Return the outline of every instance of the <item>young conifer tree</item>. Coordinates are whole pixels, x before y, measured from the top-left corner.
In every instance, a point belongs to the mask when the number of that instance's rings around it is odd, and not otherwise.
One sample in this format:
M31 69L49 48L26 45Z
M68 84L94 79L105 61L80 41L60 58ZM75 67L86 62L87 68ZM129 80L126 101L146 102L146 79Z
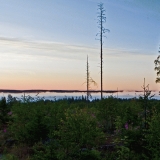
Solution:
M101 76L101 100L103 97L103 37L107 37L105 35L105 33L110 31L110 30L105 28L104 25L105 21L106 23L105 10L103 4L104 3L100 3L99 5L98 3L98 13L97 18L98 22L97 20L99 31L96 36L99 36L99 39L97 40L100 40L100 57L101 61L100 64L101 72L100 70Z

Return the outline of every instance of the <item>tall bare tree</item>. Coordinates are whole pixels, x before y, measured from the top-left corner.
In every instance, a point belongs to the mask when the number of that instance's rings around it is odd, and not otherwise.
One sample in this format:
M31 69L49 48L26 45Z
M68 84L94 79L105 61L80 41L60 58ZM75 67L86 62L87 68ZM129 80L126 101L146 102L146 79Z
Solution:
M110 32L110 30L105 28L104 25L105 21L106 23L105 10L103 4L104 3L100 3L99 5L98 3L98 13L97 18L98 22L97 20L99 31L96 36L99 36L99 39L97 40L100 40L100 57L101 61L100 63L101 67L100 65L101 71L101 100L103 97L103 37L107 37L105 35L106 32Z

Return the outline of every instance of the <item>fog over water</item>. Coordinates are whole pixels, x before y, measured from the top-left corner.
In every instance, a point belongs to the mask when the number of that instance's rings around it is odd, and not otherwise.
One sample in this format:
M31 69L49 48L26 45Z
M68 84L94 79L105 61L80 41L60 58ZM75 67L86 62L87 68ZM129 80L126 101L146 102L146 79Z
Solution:
M69 93L65 92L61 93L57 92L49 92L33 93L2 93L1 91L0 96L0 98L5 96L7 98L9 94L13 96L11 97L17 97L19 99L23 98L25 94L25 97L29 97L29 96L33 98L42 98L46 100L56 100L66 98L81 98L86 96L86 93L84 92L75 92ZM128 99L131 98L139 98L139 96L143 96L143 91L122 91L124 92L107 93L103 93L103 97L106 98L109 96L112 96L116 98ZM91 93L90 101L91 100L96 99L100 99L100 93ZM160 100L160 96L158 91L153 91L150 94L155 96L152 98Z

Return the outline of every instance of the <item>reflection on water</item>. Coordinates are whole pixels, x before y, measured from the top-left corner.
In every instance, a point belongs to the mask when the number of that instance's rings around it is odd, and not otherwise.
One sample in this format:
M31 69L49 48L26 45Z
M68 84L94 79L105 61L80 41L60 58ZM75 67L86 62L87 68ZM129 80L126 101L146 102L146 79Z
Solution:
M26 96L30 96L34 98L36 98L37 97L46 99L51 100L67 98L71 98L72 97L77 98L81 98L82 96L85 97L86 95L86 93L85 92L81 92L65 93L49 92L42 92L40 93L25 93L25 97ZM143 92L127 91L122 91L124 92L112 93L103 93L103 97L106 98L109 96L112 96L116 98L128 98L126 99L133 98L139 98L139 96L143 96ZM4 93L0 93L0 97L6 96L5 97L7 98L9 94L13 95L11 96L13 97L22 98L24 95L23 93ZM92 97L91 96L90 100L96 99L100 99L100 93L91 93ZM160 100L160 96L158 91L156 91L152 92L152 95L155 94L154 98Z

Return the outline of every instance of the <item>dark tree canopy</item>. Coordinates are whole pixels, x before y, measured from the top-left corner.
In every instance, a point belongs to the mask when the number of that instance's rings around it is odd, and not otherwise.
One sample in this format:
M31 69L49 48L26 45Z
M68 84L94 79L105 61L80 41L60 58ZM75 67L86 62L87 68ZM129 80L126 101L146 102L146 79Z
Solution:
M157 74L156 83L159 83L160 81L160 54L155 61L154 60L155 66L155 71L157 71ZM160 51L158 52L160 53Z

